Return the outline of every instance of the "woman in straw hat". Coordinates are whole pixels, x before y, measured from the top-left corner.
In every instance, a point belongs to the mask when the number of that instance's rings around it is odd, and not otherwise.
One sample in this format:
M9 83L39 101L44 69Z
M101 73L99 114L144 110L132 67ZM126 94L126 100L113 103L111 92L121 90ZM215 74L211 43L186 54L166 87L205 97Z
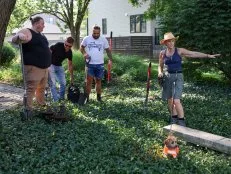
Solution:
M185 127L184 113L182 105L180 100L182 96L183 85L182 62L182 56L194 58L215 58L219 56L220 56L220 54L216 54L212 55L199 52L191 51L188 50L183 48L176 48L175 45L175 41L179 38L174 36L171 32L169 32L164 34L164 38L160 42L161 45L165 45L167 47L165 50L161 51L159 56L158 77L160 78L164 77L162 96L163 99L168 100L168 108L171 115L171 123L174 124L178 124ZM164 65L166 68L166 72L164 73L163 74Z

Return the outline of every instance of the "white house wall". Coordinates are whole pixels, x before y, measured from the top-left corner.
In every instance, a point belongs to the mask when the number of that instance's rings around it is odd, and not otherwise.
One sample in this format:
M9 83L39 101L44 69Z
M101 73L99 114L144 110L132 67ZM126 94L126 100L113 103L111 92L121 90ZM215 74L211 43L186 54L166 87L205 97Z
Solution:
M48 40L57 40L64 41L67 37L72 36L70 34L60 33L60 34L46 33L47 34L43 34L47 37Z
M142 14L146 11L149 6L149 2L144 4L140 7L134 7L127 1L129 0L92 0L92 1L89 6L88 28L88 30L91 34L93 24L96 24L102 27L102 19L105 18L107 19L107 33L104 37L109 37L112 30L113 34L113 37L132 36L153 36L154 34L154 22L152 21L147 21L146 26L147 26L146 31L145 33L130 33L130 15L135 15Z

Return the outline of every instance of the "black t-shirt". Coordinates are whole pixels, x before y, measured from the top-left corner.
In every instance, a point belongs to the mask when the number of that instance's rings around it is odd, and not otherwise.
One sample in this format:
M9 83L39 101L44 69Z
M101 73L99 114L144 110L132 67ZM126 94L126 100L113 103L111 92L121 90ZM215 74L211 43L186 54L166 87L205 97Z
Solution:
M40 33L36 33L36 32L30 29L29 29L32 35L32 39L27 43L22 44L23 52L24 65L32 65L43 69L48 68L51 64L51 53L49 47L49 45L47 39L44 35Z
M50 48L52 52L52 64L56 66L62 66L62 63L64 59L68 58L68 60L72 61L72 52L71 48L68 52L66 52L64 47L64 43L60 42L56 43L56 44L51 46Z

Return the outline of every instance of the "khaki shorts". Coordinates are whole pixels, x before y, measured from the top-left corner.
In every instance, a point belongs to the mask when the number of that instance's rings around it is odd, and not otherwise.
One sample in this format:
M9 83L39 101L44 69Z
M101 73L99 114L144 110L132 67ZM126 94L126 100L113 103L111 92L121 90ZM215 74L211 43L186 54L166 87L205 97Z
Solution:
M183 74L181 73L171 73L173 74L167 73L169 74L164 75L164 80L162 94L162 99L164 100L172 98L177 99L181 99L182 95L184 79L183 81Z

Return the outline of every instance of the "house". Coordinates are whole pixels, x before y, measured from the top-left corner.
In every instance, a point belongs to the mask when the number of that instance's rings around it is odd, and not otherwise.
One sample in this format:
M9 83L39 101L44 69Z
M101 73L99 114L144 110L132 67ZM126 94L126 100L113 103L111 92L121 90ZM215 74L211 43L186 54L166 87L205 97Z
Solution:
M48 40L50 45L57 42L62 41L63 41L72 34L70 32L67 28L67 30L62 30L58 27L57 22L60 22L55 16L47 14L41 14L37 16L41 16L44 20L45 24L45 27L42 33L46 36ZM31 22L32 21L29 20L25 21L21 28L17 29L14 29L12 35L6 38L5 40L11 42L13 35L14 35L20 30L23 28L31 28ZM63 25L62 22L61 25Z
M113 51L117 51L127 53L133 53L148 54L148 56L153 56L153 51L158 50L162 47L159 44L159 39L160 39L158 30L159 30L158 26L155 20L146 20L143 14L148 8L151 0L144 3L138 7L131 6L133 5L127 1L129 0L102 0L98 1L94 0L89 4L88 25L88 31L91 31L94 24L101 26L101 34L109 39L111 31L113 34L112 46Z

